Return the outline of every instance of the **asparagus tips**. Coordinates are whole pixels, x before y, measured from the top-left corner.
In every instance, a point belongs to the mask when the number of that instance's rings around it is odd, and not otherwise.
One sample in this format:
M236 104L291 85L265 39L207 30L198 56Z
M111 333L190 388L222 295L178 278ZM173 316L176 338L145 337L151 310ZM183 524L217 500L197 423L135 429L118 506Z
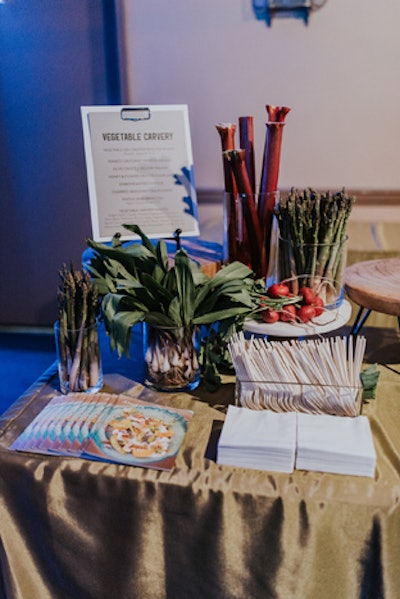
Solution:
M287 278L295 276L305 277L298 282L300 286L305 285L311 287L320 286L323 282L329 284L330 290L334 289L335 293L339 294L342 283L343 271L346 261L346 226L355 198L346 194L344 190L333 195L328 192L321 194L309 189L302 192L292 189L287 198L281 198L280 203L275 212L277 216L280 235L279 253L280 257L280 278Z

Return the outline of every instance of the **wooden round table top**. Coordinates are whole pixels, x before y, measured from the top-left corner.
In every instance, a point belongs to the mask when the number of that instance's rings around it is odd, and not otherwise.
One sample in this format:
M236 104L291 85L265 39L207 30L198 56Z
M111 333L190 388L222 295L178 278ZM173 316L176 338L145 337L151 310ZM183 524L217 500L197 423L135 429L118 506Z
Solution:
M391 315L400 316L400 258L388 258L359 262L347 267L345 271L345 289L349 298L358 305L368 309Z

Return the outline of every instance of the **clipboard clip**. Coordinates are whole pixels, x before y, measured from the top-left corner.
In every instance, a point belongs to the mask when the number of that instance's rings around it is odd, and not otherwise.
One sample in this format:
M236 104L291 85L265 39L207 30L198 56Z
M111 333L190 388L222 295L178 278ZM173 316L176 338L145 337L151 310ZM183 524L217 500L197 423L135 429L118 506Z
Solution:
M150 120L151 116L150 108L146 107L123 107L120 112L120 116L121 120L127 120L136 122L137 121Z
M176 249L177 251L181 249L181 239L182 229L179 228L174 231L173 237L167 237L166 240L171 241L175 241L176 243Z

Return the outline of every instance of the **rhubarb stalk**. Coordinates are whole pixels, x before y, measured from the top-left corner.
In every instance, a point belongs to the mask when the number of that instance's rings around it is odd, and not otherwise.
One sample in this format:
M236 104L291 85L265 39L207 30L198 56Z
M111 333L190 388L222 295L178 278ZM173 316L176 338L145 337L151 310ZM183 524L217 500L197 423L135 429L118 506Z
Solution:
M255 177L255 168L254 145L254 135L253 116L243 116L239 118L239 132L240 148L245 149L245 162L249 180L253 194L256 192Z
M266 133L265 142L258 208L259 217L263 232L266 257L266 263L269 264L272 225L278 187L279 170L283 129L286 115L290 110L290 108L283 106L266 105L269 119L266 125Z
M216 128L220 136L223 159L224 185L226 194L224 210L225 212L225 224L227 239L227 249L228 261L235 261L238 257L238 223L237 190L232 171L228 160L223 152L235 149L235 142L234 138L236 129L235 123L218 123Z
M266 276L266 265L264 259L264 253L262 250L262 234L258 217L255 199L245 163L245 149L231 150L224 153L227 160L230 162L241 202L241 206L246 227L248 246L248 254L250 258L252 270L260 277Z
M236 125L233 123L220 123L215 126L220 136L222 152L235 149L235 143L234 138L236 130ZM229 193L235 193L236 191L235 185L230 166L223 154L223 164L225 187L225 191Z

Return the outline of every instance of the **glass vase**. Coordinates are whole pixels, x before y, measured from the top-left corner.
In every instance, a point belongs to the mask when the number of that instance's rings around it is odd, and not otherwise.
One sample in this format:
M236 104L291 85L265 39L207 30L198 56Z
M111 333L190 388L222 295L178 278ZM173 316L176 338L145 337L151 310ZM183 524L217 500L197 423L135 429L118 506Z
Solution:
M343 278L347 260L347 235L342 239L333 243L300 244L280 237L278 254L276 279L288 283L292 293L297 294L300 288L304 286L311 287L315 293L323 298L327 308L336 308L343 302L344 294Z
M275 249L276 239L274 233L274 210L279 200L279 191L264 193L261 199L256 194L232 193L225 192L223 199L223 234L224 262L229 263L237 260L250 267L257 277L266 278L269 274L275 259ZM263 207L259 204L262 198Z
M103 384L103 375L98 333L98 324L96 323L91 326L78 329L68 329L63 327L58 320L54 326L60 387L61 393L78 392L95 393L101 389Z
M242 208L242 202L240 196L236 193L225 192L223 198L223 258L225 263L230 263L235 261L239 261L245 264L249 264L250 260L249 255L246 225L243 217Z
M198 360L198 354L200 347L200 329L194 326L170 327L162 327L143 323L143 344L145 364L145 385L160 391L187 391L196 388L200 381L200 368Z

